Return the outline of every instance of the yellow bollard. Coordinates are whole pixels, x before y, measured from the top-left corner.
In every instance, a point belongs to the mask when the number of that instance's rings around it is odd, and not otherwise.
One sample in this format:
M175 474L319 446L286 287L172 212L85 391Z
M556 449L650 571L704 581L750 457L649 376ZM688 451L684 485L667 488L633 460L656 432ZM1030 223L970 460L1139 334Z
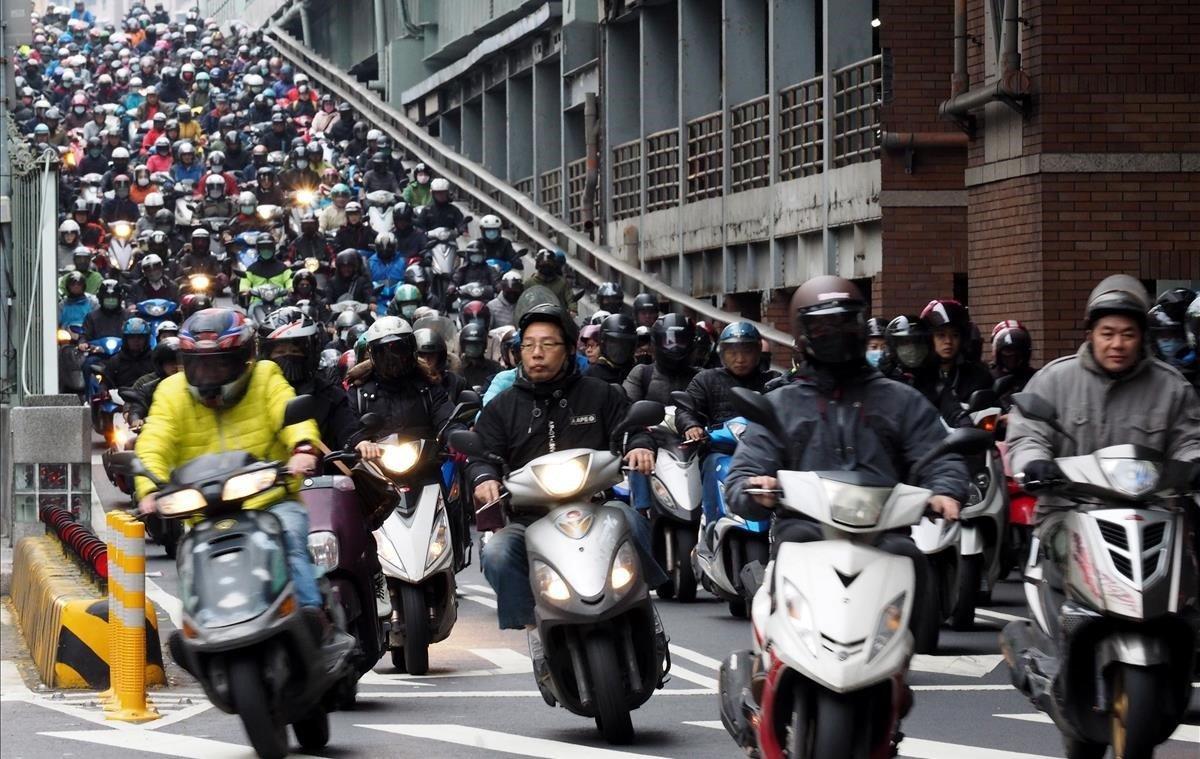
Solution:
M119 535L116 518L120 512L110 510L106 515L107 568L109 580L107 584L108 588L108 659L110 663L115 661L116 646L115 642L116 608L113 590L113 581L114 571L119 562L120 547L118 539ZM114 711L117 707L114 685L112 664L110 664L109 678L110 682L109 687L98 695L98 699L103 705L104 711Z
M109 577L110 618L116 621L110 627L110 683L117 704L105 718L129 722L143 722L161 717L147 702L146 693L145 582L145 525L126 513L110 512L112 535L118 550L110 553L111 568Z

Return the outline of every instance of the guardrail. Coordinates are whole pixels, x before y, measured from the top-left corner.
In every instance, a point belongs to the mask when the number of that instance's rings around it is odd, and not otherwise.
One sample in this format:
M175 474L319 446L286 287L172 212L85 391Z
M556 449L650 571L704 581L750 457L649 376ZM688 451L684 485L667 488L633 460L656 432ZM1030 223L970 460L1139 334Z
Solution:
M624 279L631 289L645 289L656 293L660 298L694 312L701 318L720 322L743 321L743 317L696 298L613 255L508 183L498 178L479 164L452 150L324 58L305 47L280 27L274 25L264 28L264 36L281 55L328 91L351 104L357 111L400 144L412 155L455 183L460 192L482 207L507 219L514 229L540 247L564 250L568 264L577 274L597 284L605 280ZM790 348L793 343L791 335L766 324L755 323L762 335L773 343ZM542 201L549 200L543 174ZM720 132L718 128L716 138L719 146ZM562 197L560 184L557 197Z

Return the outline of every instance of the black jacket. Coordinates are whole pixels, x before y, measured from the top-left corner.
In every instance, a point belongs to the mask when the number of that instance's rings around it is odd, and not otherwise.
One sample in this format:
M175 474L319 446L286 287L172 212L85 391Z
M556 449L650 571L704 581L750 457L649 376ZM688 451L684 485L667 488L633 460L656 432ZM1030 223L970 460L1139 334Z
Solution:
M696 414L684 408L677 409L675 421L676 427L681 432L694 426L703 427L720 424L738 415L733 411L730 401L732 387L744 387L757 392L762 392L767 382L778 376L775 372L762 372L755 368L747 378L738 378L723 367L703 370L697 373L687 387L687 392L692 398Z
M633 366L633 363L627 366L621 367L613 365L606 359L602 357L595 363L589 366L586 371L586 376L598 379L621 388L623 382Z
M338 275L333 276L329 281L326 290L326 294L330 303L336 302L340 299L356 301L362 303L374 303L374 291L368 274L361 274L351 280L344 279Z
M876 370L865 367L849 381L838 382L818 370L766 395L786 435L783 447L764 428L751 422L737 446L726 482L727 498L733 512L751 520L768 519L772 512L741 493L749 476L774 474L780 470L807 471L854 471L883 484L909 481L909 467L946 436L935 409L914 389L886 378ZM960 456L945 456L932 463L910 483L962 501L967 497L968 472Z
M102 337L121 336L124 323L128 317L124 311L120 309L109 313L101 308L96 308L83 320L81 337L85 341L90 342Z
M479 246L485 253L487 259L497 259L506 261L513 265L516 269L521 269L522 265L514 247L509 239L502 237L495 242L491 242L481 236L478 241Z
M520 370L513 386L498 395L482 410L475 427L487 450L503 455L509 468L517 468L546 453L574 448L609 450L614 430L624 418L630 402L617 387L592 377L582 376L573 368L563 379L544 383L531 383ZM471 459L468 464L468 480L473 487L483 481L500 479L500 474L492 463ZM641 448L656 449L653 440L648 433L641 431L631 435L625 449Z
M132 387L136 381L148 373L153 372L154 368L150 350L146 350L141 354L136 356L123 349L106 361L104 367L107 386L113 388Z
M657 362L652 364L636 365L625 379L622 386L630 401L651 400L661 403L665 406L673 405L669 393L679 390L686 390L698 370L693 367L686 367L679 371L667 373Z
M352 444L367 439L395 433L409 439L433 439L449 420L453 409L445 390L440 386L429 384L415 374L397 381L385 381L373 379L348 391L350 409L360 417L370 411L384 418L379 430L365 430L360 427L351 438Z
M924 395L939 411L948 424L953 426L964 422L965 416L962 406L976 390L992 388L993 380L989 371L981 363L960 359L948 373L936 368L931 371L919 373L914 380L913 386Z
M462 376L469 388L486 388L492 377L503 369L499 363L488 358L462 359L458 373Z
M340 385L334 384L321 378L317 378L295 389L298 395L305 394L310 395L316 400L316 412L314 416L319 428L322 442L332 450L337 450L345 447L359 427L359 418L350 407L347 394Z
M165 277L161 280L160 286L156 288L144 278L135 281L131 287L129 300L135 303L145 300L161 298L178 303L179 299L178 288L169 278Z
M364 221L357 224L347 223L339 227L334 237L333 247L336 253L348 248L359 250L368 249L374 242L377 234L368 222Z
M465 227L463 213L452 203L439 204L436 201L425 207L416 221L416 225L427 232L440 227L447 227L458 231Z

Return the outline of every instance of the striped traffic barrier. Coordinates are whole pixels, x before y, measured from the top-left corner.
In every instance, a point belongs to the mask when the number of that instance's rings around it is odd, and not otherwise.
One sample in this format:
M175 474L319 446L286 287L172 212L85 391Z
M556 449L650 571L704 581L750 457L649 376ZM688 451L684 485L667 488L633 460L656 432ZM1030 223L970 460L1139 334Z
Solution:
M112 697L107 719L129 722L142 722L157 719L161 715L147 702L146 691L145 571L145 525L129 514L113 510L106 515L110 541L108 549L109 631L109 656Z

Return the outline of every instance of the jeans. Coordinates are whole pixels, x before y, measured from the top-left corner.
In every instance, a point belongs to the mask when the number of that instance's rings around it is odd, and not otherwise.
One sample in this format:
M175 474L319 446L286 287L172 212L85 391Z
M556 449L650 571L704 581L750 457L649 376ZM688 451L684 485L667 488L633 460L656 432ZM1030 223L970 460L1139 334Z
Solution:
M629 472L630 497L631 505L636 509L640 511L645 511L650 508L652 495L651 491L649 477L638 472Z
M322 598L317 586L314 569L307 547L307 538L309 531L309 517L306 509L300 502L288 500L274 505L269 509L281 521L289 571L299 604L303 607L323 607Z
M522 629L535 623L534 610L535 601L530 581L528 559L525 543L526 525L513 523L494 533L481 551L481 564L484 575L496 593L498 621L500 629ZM624 516L633 536L635 548L648 586L653 589L670 579L654 559L651 550L651 537L649 521L624 503L608 501L607 505L619 508Z
M732 455L726 452L711 452L706 455L701 463L702 489L702 506L706 524L713 524L728 510L721 507L722 498L720 485L724 480L730 466Z

